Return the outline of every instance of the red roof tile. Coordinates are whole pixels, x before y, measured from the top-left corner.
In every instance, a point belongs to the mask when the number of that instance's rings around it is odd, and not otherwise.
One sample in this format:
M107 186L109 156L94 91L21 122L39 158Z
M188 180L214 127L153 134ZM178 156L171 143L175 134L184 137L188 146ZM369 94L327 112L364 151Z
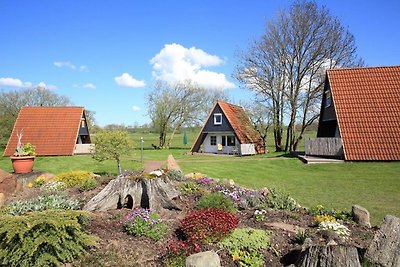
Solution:
M17 142L17 132L23 131L22 143L30 143L36 146L36 151L37 155L73 155L76 142L78 135L82 114L84 110L83 107L23 107L20 111L5 151L3 155L8 156L13 154L15 150Z
M340 133L343 142L345 157L346 160L400 160L400 66L392 67L378 67L328 70L327 74L331 90L337 117Z

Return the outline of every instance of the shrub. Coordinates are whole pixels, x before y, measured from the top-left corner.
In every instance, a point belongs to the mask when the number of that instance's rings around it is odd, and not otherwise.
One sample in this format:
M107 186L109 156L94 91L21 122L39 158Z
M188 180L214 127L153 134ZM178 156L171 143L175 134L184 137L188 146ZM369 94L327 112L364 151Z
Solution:
M328 231L332 231L338 235L341 238L346 240L350 235L350 230L345 226L337 222L321 222L318 227L318 230L323 231L323 230Z
M60 181L50 181L46 183L45 183L41 188L42 191L47 194L52 194L56 193L60 191L63 191L66 187L65 183Z
M234 204L231 198L230 198L226 196L221 193L211 193L205 195L201 197L196 205L197 209L203 209L212 208L219 209L231 212L235 212L237 210L234 208Z
M270 232L264 230L249 228L243 228L241 229L235 229L231 235L225 238L219 242L220 245L229 251L234 261L239 261L242 266L264 266L264 260L262 255L262 251L268 247L270 243Z
M78 189L82 192L85 191L89 191L95 189L97 186L97 182L94 178L90 178L85 180L79 185Z
M58 174L55 179L56 181L60 181L65 183L65 184L68 188L78 186L88 179L92 179L91 175L89 172L85 171L68 171L70 172L66 172Z
M317 205L309 209L309 213L314 216L319 215L329 215L333 217L338 220L352 220L352 216L351 212L344 210L328 209L321 205Z
M192 254L200 252L201 248L200 247L197 243L193 243L189 241L173 240L168 243L164 257L164 261L166 265L172 267L176 267L185 266L185 261L186 257Z
M11 203L7 206L7 213L14 215L22 215L34 211L40 211L44 210L53 209L72 210L79 209L80 204L78 200L66 199L65 197L58 195L49 195L47 196L41 196L37 198L25 201L19 201Z
M268 206L269 207L275 209L292 211L298 208L299 206L296 201L292 198L291 199L290 195L276 190L277 189L271 189L269 193L267 194L266 198L266 202Z
M210 242L217 241L226 236L234 229L238 226L238 220L236 216L230 212L218 209L211 208L209 209L201 209L193 212L187 215L180 223L180 228L187 238L193 242Z
M85 250L96 243L96 238L84 232L80 223L80 218L89 216L86 212L80 211L73 211L49 210L48 211L34 212L19 216L6 215L0 216L0 245L1 265L6 266L19 266L23 267L38 266L58 266L63 263L70 262L75 258L83 254Z
M161 219L159 215L155 213L150 211L149 209L145 209L137 208L129 215L127 220L124 225L124 229L128 234L139 237L144 236L149 237L155 240L160 240L165 234L167 230L166 226Z
M330 215L316 215L315 217L314 215L314 220L317 225L318 225L322 222L336 222L336 218Z
M171 180L179 181L183 181L185 177L184 176L183 172L180 170L171 169L166 172L166 176Z
M200 186L193 182L187 182L181 186L181 193L184 195L189 195L194 193L200 191Z
M262 209L263 210L255 210L254 215L254 217L255 221L260 222L266 220L266 212L267 214L266 210Z

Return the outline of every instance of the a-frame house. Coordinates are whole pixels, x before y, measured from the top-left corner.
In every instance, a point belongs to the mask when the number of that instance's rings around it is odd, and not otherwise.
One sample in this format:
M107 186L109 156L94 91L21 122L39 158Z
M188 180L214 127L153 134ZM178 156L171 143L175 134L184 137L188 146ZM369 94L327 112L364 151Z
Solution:
M85 154L90 153L91 146L91 141L85 112L83 107L22 107L20 111L7 145L5 150L3 156L9 156L14 153L17 143L17 133L23 133L22 139L22 143L30 143L36 147L36 154L39 156L51 156L66 155Z
M265 153L265 148L262 139L253 126L249 118L242 107L218 100L211 110L207 119L191 149L191 152L196 152L243 155L249 155Z

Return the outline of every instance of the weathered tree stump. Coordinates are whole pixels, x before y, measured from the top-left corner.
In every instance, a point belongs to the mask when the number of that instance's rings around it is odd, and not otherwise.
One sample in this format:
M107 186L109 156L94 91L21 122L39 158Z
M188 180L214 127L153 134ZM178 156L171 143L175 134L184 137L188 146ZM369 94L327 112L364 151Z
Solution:
M382 224L381 224L380 228L376 233L373 240L370 245L366 253L365 257L372 263L380 266L391 267L396 267L400 266L400 218L390 215L386 215Z
M358 252L356 247L336 245L332 245L330 246L311 246L305 249L301 254L296 266L301 267L361 267L359 259Z
M83 209L90 211L104 211L112 209L125 208L132 209L136 207L148 208L158 212L163 209L175 209L179 210L179 207L174 203L173 199L179 196L179 190L178 192L166 176L152 178L140 177L131 177L128 175L120 175L115 179L110 181L108 185L85 205Z

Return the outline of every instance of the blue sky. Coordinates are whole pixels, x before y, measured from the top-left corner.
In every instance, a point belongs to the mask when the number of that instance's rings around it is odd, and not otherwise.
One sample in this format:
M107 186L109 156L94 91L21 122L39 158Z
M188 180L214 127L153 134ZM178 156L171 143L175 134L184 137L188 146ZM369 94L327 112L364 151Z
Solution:
M152 1L116 0L112 1L88 0L83 1L49 0L34 1L0 0L0 90L19 90L40 84L57 93L69 97L73 103L96 112L96 120L100 126L113 123L131 125L149 122L146 105L145 96L152 87L156 78L172 81L184 77L196 80L206 87L225 89L233 102L251 99L251 93L241 88L239 83L231 76L238 60L235 55L239 50L245 50L251 40L259 38L264 30L265 23L281 9L289 7L293 1L273 0L236 1L232 0ZM400 0L379 1L333 0L316 2L328 7L332 15L337 16L346 27L355 35L358 52L368 66L400 65Z

